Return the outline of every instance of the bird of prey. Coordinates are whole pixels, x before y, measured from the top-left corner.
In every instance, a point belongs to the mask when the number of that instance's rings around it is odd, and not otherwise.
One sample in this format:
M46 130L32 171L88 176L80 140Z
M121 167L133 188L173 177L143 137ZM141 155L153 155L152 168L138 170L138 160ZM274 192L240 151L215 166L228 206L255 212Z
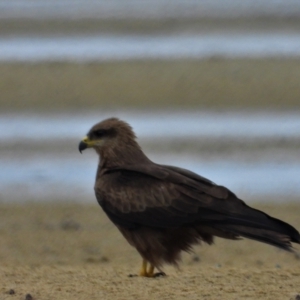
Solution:
M300 236L298 231L289 224L248 206L227 188L220 186L205 178L188 170L177 167L157 164L153 162L146 156L137 142L135 134L129 124L117 118L109 118L93 126L79 144L79 152L92 147L100 157L94 189L97 200L108 217L117 227L129 243L136 248L143 260L140 276L153 277L159 273L154 272L155 268L161 272L161 268L164 263L177 265L180 260L180 253L184 251L189 252L193 245L205 242L212 245L214 236L234 240L244 237L275 246L285 250L292 251L292 246L291 242L300 243Z

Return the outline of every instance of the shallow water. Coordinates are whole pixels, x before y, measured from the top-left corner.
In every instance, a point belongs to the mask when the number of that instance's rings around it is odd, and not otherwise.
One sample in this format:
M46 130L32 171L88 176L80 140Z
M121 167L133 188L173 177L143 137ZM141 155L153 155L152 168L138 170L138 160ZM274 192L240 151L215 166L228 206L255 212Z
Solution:
M275 32L271 31L261 32L256 32L238 31L236 32L226 32L195 34L151 35L107 35L85 36L76 35L74 36L26 36L0 37L0 61L21 61L25 62L52 61L78 61L82 62L93 61L148 59L204 58L217 57L235 58L237 57L250 58L273 57L300 57L300 32Z
M25 161L21 158L10 161L5 161L1 160L0 184L2 201L20 201L33 200L37 201L50 200L72 200L87 202L94 201L93 187L94 183L97 161L96 155L80 155L75 148L76 155L58 157L33 156ZM286 201L293 199L300 199L300 162L293 162L289 161L285 163L273 161L271 160L265 163L259 162L242 162L238 161L217 159L210 161L205 161L199 157L184 155L173 155L171 158L166 155L154 155L150 153L150 156L153 161L165 164L179 166L193 171L206 177L220 185L226 186L243 199L261 201L261 200Z
M11 114L13 113L0 114L0 141L6 141L18 139L29 139L33 140L50 139L79 138L86 133L93 124L103 119L111 117L117 117L126 120L134 129L139 138L176 138L180 139L184 137L203 138L288 138L300 138L300 112L285 112L281 113L275 112L234 112L178 111L161 111L126 111L88 112L68 114L54 114L50 115L26 114Z
M221 185L226 186L246 200L272 199L277 201L289 199L300 199L300 113L270 113L254 112L250 113L232 112L223 113L203 112L132 112L108 112L99 114L91 113L60 115L34 115L10 114L0 115L0 201L48 200L53 199L59 200L94 201L93 188L97 162L97 157L93 151L85 151L81 156L77 149L78 142L93 124L102 119L115 115L127 121L133 126L146 153L155 162L174 165L189 169ZM206 149L198 151L194 143L201 145L206 144ZM174 148L174 144L178 143L182 146L180 151ZM229 141L229 146L224 150L224 141ZM254 150L248 149L247 146L258 145ZM260 142L264 143L263 147L258 146Z

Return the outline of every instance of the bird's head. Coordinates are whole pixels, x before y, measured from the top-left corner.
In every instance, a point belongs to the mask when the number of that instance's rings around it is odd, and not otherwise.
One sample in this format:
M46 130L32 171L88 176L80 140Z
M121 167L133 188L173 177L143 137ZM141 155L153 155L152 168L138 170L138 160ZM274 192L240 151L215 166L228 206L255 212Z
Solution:
M110 118L100 122L96 124L91 128L87 134L80 142L78 147L80 152L88 148L94 148L98 154L102 155L108 152L115 152L119 149L120 150L124 150L131 145L131 146L138 147L136 140L135 142L136 137L130 125L123 121L116 118Z

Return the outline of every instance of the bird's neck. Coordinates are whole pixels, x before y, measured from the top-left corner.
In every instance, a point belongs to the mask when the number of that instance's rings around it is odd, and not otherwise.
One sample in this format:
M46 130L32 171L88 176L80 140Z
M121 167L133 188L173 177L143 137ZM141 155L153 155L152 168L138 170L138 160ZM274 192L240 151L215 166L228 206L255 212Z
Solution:
M105 151L100 151L99 156L100 156L99 167L100 170L113 168L120 167L128 165L137 164L142 164L150 162L150 161L139 146L137 145L126 145L126 147L116 147L108 149L102 149Z

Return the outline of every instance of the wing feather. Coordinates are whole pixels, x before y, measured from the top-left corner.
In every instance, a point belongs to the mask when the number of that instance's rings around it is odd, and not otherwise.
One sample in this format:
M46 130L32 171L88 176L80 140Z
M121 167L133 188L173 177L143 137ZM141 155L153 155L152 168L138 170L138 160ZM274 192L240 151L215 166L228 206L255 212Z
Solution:
M167 228L191 224L197 222L220 219L220 214L216 211L210 209L214 204L214 197L210 195L216 193L209 193L209 189L218 190L219 187L209 181L199 184L193 180L165 167L144 168L134 169L131 166L126 168L111 170L102 176L97 182L95 186L95 190L98 201L112 221L118 224L131 228L135 228L139 226L149 226ZM220 191L224 191L223 186ZM217 193L219 198L221 193Z

